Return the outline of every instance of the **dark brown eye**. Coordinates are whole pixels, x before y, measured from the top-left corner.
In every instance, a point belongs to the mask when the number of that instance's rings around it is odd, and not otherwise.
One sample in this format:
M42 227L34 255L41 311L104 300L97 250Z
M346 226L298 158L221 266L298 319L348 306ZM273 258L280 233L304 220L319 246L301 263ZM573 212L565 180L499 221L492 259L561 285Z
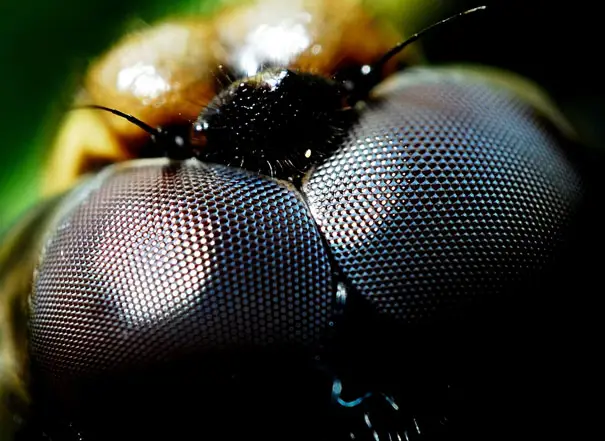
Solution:
M374 432L437 439L475 438L484 427L471 419L478 417L495 425L491 411L506 412L501 406L511 397L494 384L488 416L482 407L486 399L481 386L504 374L496 364L470 377L466 373L484 358L515 357L515 352L482 349L481 337L501 339L500 328L520 302L531 311L536 300L527 290L533 280L550 277L572 227L583 192L579 176L565 156L565 145L524 100L487 82L429 70L402 73L399 85L379 91L343 144L310 173L301 191L260 175L194 160L174 163L158 160L111 168L84 187L58 220L41 257L32 297L32 352L42 426L59 435L70 427L94 440L140 434L187 435L204 420L204 433L218 433L233 420L241 423L226 438L262 433L266 438L319 439L371 439ZM514 376L504 381L517 393L524 383ZM182 396L205 397L193 407ZM120 425L106 425L101 413Z
M18 440L188 439L195 438L343 441L422 441L516 439L518 426L509 422L527 418L536 367L546 365L534 351L535 327L552 322L542 317L551 307L553 286L570 260L565 251L581 225L585 187L568 138L536 99L487 76L459 68L417 68L390 75L397 64L388 54L399 47L350 1L301 3L303 9L236 8L204 20L173 20L126 39L90 68L81 98L95 110L74 110L68 116L55 153L56 174L65 174L50 191L72 186L75 178L89 174L29 223L40 223L41 238L23 229L19 237L29 253L23 263L22 313L27 313L28 359L15 361L29 401L15 393ZM342 66L355 66L360 76L350 75ZM313 40L288 40L302 32ZM371 85L352 94L364 79ZM0 252L0 277L6 257ZM74 148L73 157L59 156Z

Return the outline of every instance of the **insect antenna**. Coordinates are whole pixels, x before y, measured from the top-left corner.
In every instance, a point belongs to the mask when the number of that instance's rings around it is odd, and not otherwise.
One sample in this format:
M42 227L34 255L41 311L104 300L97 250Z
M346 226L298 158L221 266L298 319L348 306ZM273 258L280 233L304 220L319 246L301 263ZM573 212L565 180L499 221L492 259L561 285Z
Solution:
M147 124L135 117L129 114L119 111L119 110L103 106L90 104L91 105L82 105L74 107L74 109L94 109L106 111L123 118L127 120L153 136L155 136L162 133L160 129L155 128Z
M122 118L137 126L151 135L151 140L162 148L165 156L171 159L186 159L195 155L188 139L180 134L172 132L168 130L164 130L160 127L155 128L133 116L124 112L109 107L92 104L87 105L82 105L74 107L73 109L92 109L106 111Z
M362 79L359 86L356 86L352 89L351 100L355 102L365 98L371 89L381 81L381 73L384 67L394 56L398 54L411 44L432 30L445 24L456 20L470 14L488 9L487 6L479 6L453 15L437 22L412 35L412 36L396 45L375 62L371 65L365 65L360 69Z
M404 41L398 44L381 57L371 68L373 70L382 69L387 62L409 45L417 40L435 28L460 18L469 14L485 10L487 6L479 6L454 15L437 22L414 34Z

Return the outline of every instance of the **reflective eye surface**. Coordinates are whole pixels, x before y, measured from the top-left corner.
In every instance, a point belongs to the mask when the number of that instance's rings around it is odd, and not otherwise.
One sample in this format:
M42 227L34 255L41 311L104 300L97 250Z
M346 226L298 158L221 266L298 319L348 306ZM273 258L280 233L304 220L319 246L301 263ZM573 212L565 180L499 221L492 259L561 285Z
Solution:
M138 366L172 357L218 349L236 350L250 346L314 345L326 330L333 308L334 287L327 250L306 207L294 191L272 181L234 169L194 161L178 165L146 165L117 171L99 182L77 207L60 222L43 255L34 288L31 323L34 356L45 368L58 376L89 375L126 366Z
M407 323L419 322L471 298L499 295L529 275L539 271L552 259L554 250L560 245L580 197L580 179L557 145L557 140L539 120L534 111L517 97L465 79L434 76L421 70L405 74L409 85L389 92L372 104L341 149L320 165L310 176L304 188L312 212L330 246L336 262L354 287L382 313Z
M395 86L378 92L340 148L309 172L301 191L275 180L236 169L194 161L168 163L164 161L118 166L97 177L74 196L49 237L38 268L32 300L32 344L41 419L47 433L93 440L162 434L180 436L198 428L200 434L220 434L223 439L251 436L297 439L440 439L481 438L474 419L485 397L477 389L500 390L489 400L495 412L507 412L500 401L502 368L488 363L484 372L469 376L482 362L482 348L474 334L494 331L488 327L468 333L467 323L477 324L477 303L483 320L489 322L494 311L523 308L518 296L534 278L545 277L558 256L582 198L581 182L565 156L563 143L526 103L504 90L448 74L421 70L400 75ZM195 405L185 404L185 397L195 397Z

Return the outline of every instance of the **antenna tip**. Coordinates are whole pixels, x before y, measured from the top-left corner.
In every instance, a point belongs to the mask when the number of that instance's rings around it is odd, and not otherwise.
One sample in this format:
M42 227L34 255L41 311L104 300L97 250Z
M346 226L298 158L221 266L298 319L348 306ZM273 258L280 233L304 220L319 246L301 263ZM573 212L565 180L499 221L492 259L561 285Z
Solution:
M482 5L468 10L463 13L466 14L476 12L481 10L485 10L487 9L487 5Z

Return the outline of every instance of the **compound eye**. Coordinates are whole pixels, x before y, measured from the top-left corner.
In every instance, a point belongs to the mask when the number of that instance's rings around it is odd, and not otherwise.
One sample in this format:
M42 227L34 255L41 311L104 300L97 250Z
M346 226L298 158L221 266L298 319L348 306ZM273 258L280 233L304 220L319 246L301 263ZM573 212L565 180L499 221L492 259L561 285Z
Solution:
M99 176L62 217L48 243L39 266L32 299L31 344L39 380L52 400L65 406L71 418L87 430L115 437L118 432L103 427L105 418L97 418L100 412L140 433L154 416L165 418L177 407L182 412L201 412L207 407L220 406L209 398L222 380L229 384L236 375L257 376L258 393L265 389L262 378L288 378L293 370L304 369L306 357L316 349L329 328L333 313L334 285L329 259L318 231L306 207L294 191L274 181L226 167L190 162L172 166L162 160L151 164L113 168ZM193 395L208 399L201 406L173 402L187 390L197 389ZM227 387L214 397L228 401L228 406L240 406ZM231 411L215 412L225 418ZM180 430L169 424L170 434ZM302 383L290 386L297 390Z
M364 113L343 147L313 172L304 188L312 212L330 246L336 262L353 286L385 316L406 324L425 322L472 299L494 298L517 290L545 268L556 256L582 195L580 180L566 156L563 143L538 117L534 110L515 96L472 79L419 70L401 76L398 86L392 86Z

